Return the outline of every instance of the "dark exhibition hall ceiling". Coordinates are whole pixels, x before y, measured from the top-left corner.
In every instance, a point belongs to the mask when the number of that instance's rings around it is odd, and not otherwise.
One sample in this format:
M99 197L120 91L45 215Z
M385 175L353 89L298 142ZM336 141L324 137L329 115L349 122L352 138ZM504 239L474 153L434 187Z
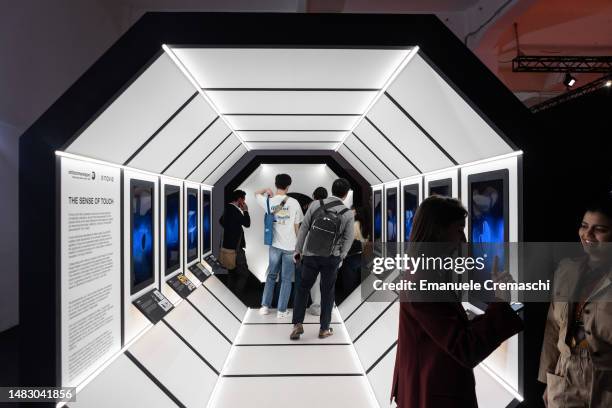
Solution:
M0 67L0 86L5 97L0 100L0 126L10 134L20 134L123 34L147 11L205 11L385 13L435 13L459 39L466 44L519 99L529 106L565 92L562 73L516 73L511 71L511 61L517 54L514 24L516 22L521 51L525 54L558 55L612 55L612 2L605 0L574 1L570 0L360 0L131 0L80 1L57 0L53 2L29 0L5 4L0 18L0 49L4 55L11 55L13 63ZM581 86L603 74L577 74L577 86Z

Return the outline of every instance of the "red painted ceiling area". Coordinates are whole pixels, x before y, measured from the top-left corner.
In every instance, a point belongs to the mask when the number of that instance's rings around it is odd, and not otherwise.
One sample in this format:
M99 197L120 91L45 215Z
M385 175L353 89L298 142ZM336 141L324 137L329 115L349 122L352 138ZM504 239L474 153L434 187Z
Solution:
M563 83L564 73L513 73L511 61L517 54L517 45L514 26L516 22L520 51L525 55L562 56L574 55L583 56L612 56L612 0L590 0L586 1L566 0L521 1L488 28L474 51L497 76L522 100L529 106L567 91ZM573 74L577 79L576 87L581 86L606 74Z

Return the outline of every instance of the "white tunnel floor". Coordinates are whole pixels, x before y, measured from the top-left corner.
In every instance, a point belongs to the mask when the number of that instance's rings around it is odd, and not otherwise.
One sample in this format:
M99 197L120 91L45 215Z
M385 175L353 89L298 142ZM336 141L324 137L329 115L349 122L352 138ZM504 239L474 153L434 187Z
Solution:
M319 317L306 314L304 328L305 332L299 341L293 341L288 338L292 328L290 318L277 320L275 311L263 316L253 309L248 310L217 383L209 406L214 408L258 406L276 407L289 406L296 408L329 407L379 407L352 343L336 308L331 318L334 335L325 339L318 339Z

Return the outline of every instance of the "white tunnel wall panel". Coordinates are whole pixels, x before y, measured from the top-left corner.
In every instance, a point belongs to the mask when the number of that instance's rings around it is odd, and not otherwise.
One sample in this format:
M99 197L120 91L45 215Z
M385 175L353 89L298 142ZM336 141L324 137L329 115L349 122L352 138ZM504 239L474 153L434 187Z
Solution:
M232 350L232 354L224 371L224 375L253 375L257 376L268 375L297 375L304 374L308 375L326 373L333 374L360 374L362 370L358 360L355 356L352 346L348 345L331 346L327 345L312 345L308 347L300 347L299 352L292 345L274 347L262 346L237 347ZM275 406L269 408L283 408Z
M190 303L216 327L217 327L230 342L235 338L241 327L241 322L212 295L207 289L200 285L189 297Z
M220 373L230 351L231 345L213 326L198 313L196 309L187 302L183 300L170 314L164 318L169 325L188 341L191 346L203 357Z
M368 370L387 349L397 340L398 332L398 319L400 307L400 302L393 302L390 308L385 311L364 334L355 341L354 344L360 360L365 370Z
M392 388L393 374L397 351L397 345L394 345L388 353L366 374L379 403L380 407L396 407L396 402L390 403L390 397ZM491 405L483 405L488 407Z
M172 164L164 174L183 179L199 165L213 150L217 146L225 139L229 140L236 137L230 135L231 131L222 120L217 120L202 136L185 151L177 161Z
M126 356L121 354L105 369L77 394L77 401L68 403L71 408L105 408L109 407L126 408L136 407L165 408L175 405L173 401L144 373Z
M368 327L374 320L378 316L388 307L390 302L396 301L397 295L381 292L381 296L374 295L355 310L353 315L349 319L345 319L345 326L350 336L353 341L368 328ZM359 287L360 292L364 290ZM384 298L390 298L388 301Z
M351 135L345 140L345 145L352 151L380 178L384 181L389 181L399 178L389 170L390 166L386 162L384 158L377 154L375 155L369 150L375 151L373 146L367 146L355 138L355 135Z
M465 163L508 153L513 150L458 93L419 55L416 55L395 80L388 90L389 94L429 132L449 153L453 157L460 163Z
M236 133L246 142L256 142L260 141L269 142L276 142L281 143L285 141L295 142L298 141L304 141L311 142L316 141L335 142L337 143L342 141L347 132L343 131L295 131L287 130L285 131L237 131Z
M217 379L215 372L163 322L159 322L127 350L187 408L205 406L211 395Z
M317 142L313 143L303 142L298 142L294 143L288 142L276 142L272 143L254 142L248 142L246 143L250 150L265 150L269 149L278 150L333 150L337 146L339 142Z
M515 396L511 393L499 382L495 379L480 365L474 368L474 374L476 385L476 393L478 405L482 407L506 407L513 406L513 401L515 400Z
M239 130L243 129L254 130L284 130L289 129L312 130L347 130L353 127L360 116L356 115L330 116L292 115L267 115L263 116L249 115L228 115L224 117L234 129Z
M187 179L196 182L201 183L205 181L218 166L222 165L225 159L235 150L241 146L240 141L233 135L212 152L203 163L199 165L196 169Z
M230 113L289 114L314 113L356 114L364 112L376 94L376 91L205 91L223 114Z
M448 167L454 164L414 123L391 102L386 96L382 96L372 108L367 116L398 148L411 158L416 167L422 172L432 171ZM440 116L438 119L443 120Z
M371 184L376 184L381 182L381 181L365 164L360 161L358 157L349 150L346 145L342 144L338 150L338 153L347 160L348 163L356 170Z
M173 48L174 52L194 76L202 88L228 88L232 87L251 88L380 88L408 53L408 49L401 50L377 49L325 49L239 48L225 49L217 48Z
M364 119L355 129L354 134L370 147L399 177L407 177L419 174L417 170L406 158L413 160L412 156L414 151L407 150L402 150L401 153L373 127L371 123Z
M248 309L242 302L230 289L215 276L211 276L202 284L217 298L237 317L242 321L243 321Z
M239 145L227 159L222 162L203 182L207 184L214 185L234 164L238 162L243 155L247 153L247 149L243 145Z
M364 287L371 287L374 275L370 273L362 282L360 286L356 287L337 307L338 311L342 317L345 323L345 325L350 335L351 331L346 323L348 318L360 307L366 296L364 296Z
M309 408L314 407L320 408L335 407L366 408L377 407L377 403L369 388L368 380L362 376L336 376L332 378L324 376L293 376L289 377L276 377L273 382L269 377L220 377L216 391L211 400L209 406L214 408L279 407ZM288 390L297 390L302 391L295 393Z
M176 112L195 92L192 85L167 55L163 54L147 69L92 122L66 150L68 152L120 164L122 164Z
M132 167L143 169L154 172L160 173L194 140L210 125L217 115L203 98L198 94L144 149L139 152L129 164Z

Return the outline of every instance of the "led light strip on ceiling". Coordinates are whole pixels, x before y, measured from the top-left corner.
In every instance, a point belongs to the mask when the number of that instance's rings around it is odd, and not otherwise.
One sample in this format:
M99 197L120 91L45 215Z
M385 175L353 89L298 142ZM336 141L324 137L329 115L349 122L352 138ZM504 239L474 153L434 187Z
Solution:
M334 151L338 151L341 146L345 143L348 138L355 130L363 120L372 108L389 87L412 59L419 51L419 46L414 46L398 65L372 100L359 118L354 124L350 130L349 129L340 143L335 147Z
M191 73L174 52L168 45L164 44L163 43L162 48L175 64L187 78L192 84L200 94L215 112L238 139L248 152L251 150L239 134L235 130L228 121L211 99L197 82L194 77Z

